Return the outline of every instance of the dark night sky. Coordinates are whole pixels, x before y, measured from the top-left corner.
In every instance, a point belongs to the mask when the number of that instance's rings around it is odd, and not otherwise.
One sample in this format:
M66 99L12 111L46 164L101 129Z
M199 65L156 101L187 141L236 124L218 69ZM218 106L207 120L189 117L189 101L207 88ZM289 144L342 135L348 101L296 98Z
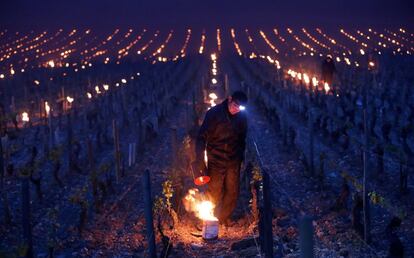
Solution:
M315 25L360 25L400 25L411 27L414 22L414 0L321 0L317 1L289 0L280 1L274 0L203 0L149 0L145 1L135 0L102 0L98 1L86 0L5 0L0 11L0 21L1 27L31 28L40 27L61 27L84 26L107 27L125 25L136 27L142 26L165 27L189 26L198 27L235 26L298 25L302 26Z

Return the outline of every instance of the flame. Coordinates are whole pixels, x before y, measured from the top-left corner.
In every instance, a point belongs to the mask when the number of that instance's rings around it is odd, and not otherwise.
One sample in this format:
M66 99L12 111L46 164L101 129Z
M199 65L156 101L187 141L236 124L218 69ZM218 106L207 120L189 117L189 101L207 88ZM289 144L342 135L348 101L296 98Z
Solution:
M313 76L312 81L312 83L314 87L317 87L319 82L318 81L315 76L314 78Z
M51 109L47 101L45 101L44 105L45 103L45 109L47 117L48 116L50 112L50 108Z
M217 96L215 93L211 93L209 94L210 102L209 100L210 104L210 107L212 107L216 106L215 100L216 101L218 97Z
M211 55L211 60L214 61L218 58L217 57L215 53L214 53L212 54Z
M330 89L329 85L326 81L324 84L324 88L326 92L327 94Z
M72 103L74 100L75 99L69 96L66 97L68 98L66 98L69 103Z
M51 61L48 61L48 65L52 68L56 67L55 66L55 64L53 60L49 60Z
M205 199L203 194L198 191L200 190L193 188L188 190L188 192L184 199L184 204L186 211L190 212L194 212L197 217L205 221L218 221L218 220L214 215L214 210L215 206L212 202Z
M211 99L216 100L218 98L216 94L214 93L210 93L209 96Z
M303 78L306 84L309 84L310 82L309 76L305 73L304 75L303 73Z
M22 118L21 118L23 122L29 122L29 120L30 120L27 112L24 112L21 114Z
M203 220L213 221L217 221L217 219L214 215L214 206L212 202L208 201L202 201L202 202L197 204L196 207L198 211L198 216Z
M280 64L278 60L275 61L277 69L280 70L281 68Z

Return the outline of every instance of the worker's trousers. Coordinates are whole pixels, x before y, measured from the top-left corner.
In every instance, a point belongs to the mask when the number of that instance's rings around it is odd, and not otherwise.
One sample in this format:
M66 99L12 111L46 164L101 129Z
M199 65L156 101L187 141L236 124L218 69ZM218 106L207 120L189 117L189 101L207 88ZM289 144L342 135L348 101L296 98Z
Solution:
M208 198L216 205L215 210L215 216L219 219L220 223L224 223L231 215L233 211L236 206L239 193L240 169L240 163L236 163L226 168L221 168L208 165L208 174L210 177L210 181L208 185L207 194Z

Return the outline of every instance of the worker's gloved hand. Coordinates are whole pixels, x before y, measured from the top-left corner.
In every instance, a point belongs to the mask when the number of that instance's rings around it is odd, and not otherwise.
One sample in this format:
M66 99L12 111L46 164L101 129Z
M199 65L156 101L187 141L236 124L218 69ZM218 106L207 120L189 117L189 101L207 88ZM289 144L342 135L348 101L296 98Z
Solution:
M206 167L204 162L203 161L199 162L200 161L195 161L191 163L192 168L194 177L194 183L197 185L203 185L209 182L210 181L210 177L207 176L207 167Z

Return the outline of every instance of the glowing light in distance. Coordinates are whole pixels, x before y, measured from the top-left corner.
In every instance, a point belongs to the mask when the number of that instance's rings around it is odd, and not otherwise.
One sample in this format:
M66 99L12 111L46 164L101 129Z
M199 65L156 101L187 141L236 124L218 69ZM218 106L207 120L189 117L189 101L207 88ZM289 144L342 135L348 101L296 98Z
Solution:
M30 118L29 120L29 116L27 112L23 112L21 115L21 118L23 122L29 122Z
M66 99L69 103L72 103L74 100L75 99L69 96L67 96Z
M210 92L209 97L214 100L218 98L216 94L215 93L211 93Z

